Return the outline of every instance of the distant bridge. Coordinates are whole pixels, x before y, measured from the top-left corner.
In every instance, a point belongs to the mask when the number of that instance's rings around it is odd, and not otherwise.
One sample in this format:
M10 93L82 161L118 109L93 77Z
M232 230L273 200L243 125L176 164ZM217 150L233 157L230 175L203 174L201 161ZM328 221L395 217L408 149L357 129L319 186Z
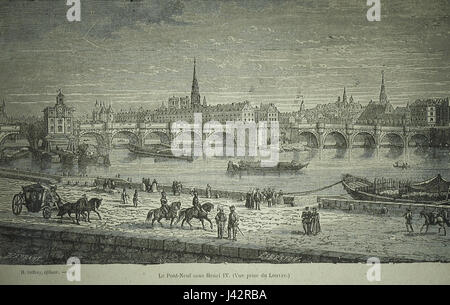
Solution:
M397 147L403 149L403 153L406 159L408 155L408 147L429 146L431 142L431 134L433 129L450 130L450 126L428 126L412 127L408 126L396 127L365 125L341 124L333 124L318 123L314 124L301 124L285 126L281 127L282 136L289 142L293 143L301 141L306 142L308 147L317 148L321 157L323 149L335 148L348 150L350 158L352 148L369 148L374 149L378 158L380 147Z
M170 143L171 138L169 124L165 123L86 123L84 124L79 124L75 130L75 135L78 146L80 143L80 139L87 136L96 138L98 147L102 148L108 151L111 149L113 143L113 139L119 135L123 135L129 138L132 143L139 146L143 146L146 138L150 135L157 135L162 143Z
M21 133L21 129L20 125L8 124L2 124L4 125L0 125L0 147L2 147L7 139L13 137L17 136Z

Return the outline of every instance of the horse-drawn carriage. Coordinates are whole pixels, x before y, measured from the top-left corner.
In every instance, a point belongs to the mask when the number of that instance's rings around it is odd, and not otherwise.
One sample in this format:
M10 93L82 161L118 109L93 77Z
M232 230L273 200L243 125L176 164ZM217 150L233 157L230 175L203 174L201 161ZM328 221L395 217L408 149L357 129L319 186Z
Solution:
M12 208L13 214L18 215L20 214L24 204L27 209L30 212L36 213L42 211L42 216L46 219L50 218L53 210L59 210L59 202L55 197L59 198L55 191L52 187L48 187L38 183L33 185L22 186L22 192L14 195L12 202Z

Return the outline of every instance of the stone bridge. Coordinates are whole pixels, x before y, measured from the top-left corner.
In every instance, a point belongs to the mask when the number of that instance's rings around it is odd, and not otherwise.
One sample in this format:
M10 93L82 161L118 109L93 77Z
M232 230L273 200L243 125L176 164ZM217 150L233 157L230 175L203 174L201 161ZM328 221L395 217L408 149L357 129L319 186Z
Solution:
M83 124L79 124L75 130L75 135L79 146L81 138L88 136L95 137L98 145L98 147L108 150L112 148L113 139L120 135L128 137L131 143L139 146L143 146L145 142L145 139L152 135L159 137L161 143L169 144L171 137L169 124L163 123L87 123Z
M6 139L11 137L12 136L16 136L20 134L21 130L20 126L18 125L10 125L6 124L8 125L0 125L0 148L4 146L3 145Z
M341 149L349 152L347 157L351 158L351 152L353 148L361 148L373 150L378 158L380 148L387 147L401 149L406 159L408 158L408 149L412 147L430 147L432 129L445 129L450 130L450 126L443 127L433 126L427 126L413 127L407 126L393 127L373 125L333 124L317 123L315 124L298 124L280 125L280 139L288 143L303 143L308 147L318 150L320 159L324 149ZM75 133L78 143L83 136L95 136L98 146L108 151L112 148L113 139L119 135L128 137L131 143L142 147L149 135L158 136L161 143L170 144L174 136L171 132L170 123L147 123L103 123L81 124L76 128ZM197 129L192 128L192 134L203 141L210 136L203 128Z
M343 125L333 124L318 123L314 124L301 124L285 126L281 126L281 138L290 143L295 143L304 142L308 147L318 149L320 158L324 149L345 149L350 152L348 155L351 159L351 152L352 148L365 148L374 150L378 159L380 147L397 147L403 150L403 154L407 159L409 147L419 147L417 146L429 147L431 142L431 134L433 129L445 129L450 130L450 126L443 127L435 126L428 126L412 127L406 126L396 127L345 124Z

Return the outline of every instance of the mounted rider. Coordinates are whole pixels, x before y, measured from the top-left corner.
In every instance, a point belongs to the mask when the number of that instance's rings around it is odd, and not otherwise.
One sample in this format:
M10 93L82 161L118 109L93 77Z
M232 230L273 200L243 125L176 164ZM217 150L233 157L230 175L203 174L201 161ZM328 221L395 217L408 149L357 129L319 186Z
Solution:
M170 210L166 196L166 194L163 189L163 191L161 193L161 200L160 198L161 206L161 210L165 216L167 216Z
M192 205L193 203L194 208L198 211L199 214L204 213L204 212L201 205L200 205L198 197L198 193L195 191L194 190L193 195L194 195Z

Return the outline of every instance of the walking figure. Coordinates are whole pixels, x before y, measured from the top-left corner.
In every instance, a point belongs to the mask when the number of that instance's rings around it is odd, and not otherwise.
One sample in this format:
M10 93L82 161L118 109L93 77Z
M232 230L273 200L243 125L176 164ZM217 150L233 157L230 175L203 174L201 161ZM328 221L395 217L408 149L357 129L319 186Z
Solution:
M139 200L138 195L138 190L136 189L134 193L133 199L133 203L134 207L137 207L138 205Z
M262 199L262 195L259 189L257 188L254 194L254 207L256 210L260 210L260 203Z
M302 223L305 235L310 235L311 231L311 212L309 211L309 207L306 207L301 216L302 220Z
M206 191L206 197L208 198L212 198L212 189L210 185L211 184L207 184Z
M315 235L321 232L320 220L320 216L317 210L318 209L314 207L312 212L311 215L311 232L314 236Z
M235 241L237 240L236 236L239 224L239 218L236 212L235 211L235 206L231 206L230 209L230 213L228 219L228 240L229 238L230 240L232 235L232 239Z
M412 213L410 209L407 209L407 211L403 216L405 219L405 223L407 230L408 234L410 232L414 232L412 225Z
M126 194L126 190L124 187L123 190L121 197L122 195L122 202L123 204L127 204L128 203L128 199L129 197L127 193Z
M220 206L219 211L215 218L217 226L218 233L218 237L219 239L223 239L223 235L226 222L227 222L227 218L224 212L223 207L221 207Z

